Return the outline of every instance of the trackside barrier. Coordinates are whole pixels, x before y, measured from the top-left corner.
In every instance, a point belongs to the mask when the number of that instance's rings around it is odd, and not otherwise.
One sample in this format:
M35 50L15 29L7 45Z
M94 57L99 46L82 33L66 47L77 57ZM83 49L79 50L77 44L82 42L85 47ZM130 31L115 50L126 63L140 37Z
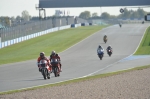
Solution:
M80 27L82 25L80 24L75 24L75 27Z
M81 24L71 24L71 28L73 28L81 26Z
M68 26L63 26L49 29L39 32L28 35L21 37L10 40L3 42L1 42L1 35L0 38L0 49L14 44L27 40L40 36L46 34L57 31L66 29L70 28L70 25L66 25ZM76 24L76 28L77 27L81 26L81 24Z
M89 26L89 23L81 23L81 26Z

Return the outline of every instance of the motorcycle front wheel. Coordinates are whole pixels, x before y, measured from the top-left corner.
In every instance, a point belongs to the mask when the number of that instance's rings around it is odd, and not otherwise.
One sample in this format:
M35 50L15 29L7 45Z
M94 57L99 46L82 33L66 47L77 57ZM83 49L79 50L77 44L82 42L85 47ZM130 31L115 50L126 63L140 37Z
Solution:
M42 69L42 74L44 79L46 80L46 70L44 69Z

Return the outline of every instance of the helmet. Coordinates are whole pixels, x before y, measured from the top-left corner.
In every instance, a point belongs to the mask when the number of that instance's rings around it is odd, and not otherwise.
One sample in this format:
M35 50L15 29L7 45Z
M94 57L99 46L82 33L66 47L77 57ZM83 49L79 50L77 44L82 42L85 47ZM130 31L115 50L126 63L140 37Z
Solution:
M45 57L45 53L43 52L41 52L40 55L41 58L44 58Z
M54 51L52 51L51 54L54 55L57 53Z
M107 46L110 47L111 47L111 45Z
M99 47L100 48L101 48L100 44Z

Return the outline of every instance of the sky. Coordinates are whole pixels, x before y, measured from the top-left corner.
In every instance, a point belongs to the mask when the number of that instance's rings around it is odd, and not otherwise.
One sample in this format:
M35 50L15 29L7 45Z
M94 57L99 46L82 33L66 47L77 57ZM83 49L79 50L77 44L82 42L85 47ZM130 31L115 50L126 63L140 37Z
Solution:
M0 0L0 16L7 16L11 17L13 16L15 17L19 15L20 17L22 12L22 11L26 10L30 13L28 14L32 16L37 16L39 15L39 11L35 9L35 5L38 4L39 4L39 0ZM118 15L120 14L119 10L121 9L119 8L126 8L124 7L79 7L77 8L46 8L46 16L51 16L55 14L55 10L59 10L64 11L67 13L67 10L69 13L70 11L69 16L79 16L80 13L86 11L90 11L91 13L91 14L96 12L99 15L101 15L101 13L106 12L110 14L111 15ZM145 11L150 12L150 7L148 8L143 8ZM136 10L138 8L131 8L129 7L128 9Z

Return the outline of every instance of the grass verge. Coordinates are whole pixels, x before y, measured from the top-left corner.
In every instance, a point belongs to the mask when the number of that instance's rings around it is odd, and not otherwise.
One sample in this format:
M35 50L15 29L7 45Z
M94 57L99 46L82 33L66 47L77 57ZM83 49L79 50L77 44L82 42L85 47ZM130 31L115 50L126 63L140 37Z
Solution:
M138 49L134 54L135 55L149 55L150 53L150 25L147 29L145 34L140 45Z
M4 92L0 92L0 95L11 94L19 92L22 92L32 90L36 90L37 89L51 87L58 86L70 84L78 82L86 81L96 79L107 77L121 74L129 72L136 70L141 70L145 69L150 68L150 65L146 65L148 66L144 66L136 67L131 69L120 71L110 73L100 74L92 76L90 76L82 78L75 79L62 82L58 83L45 85L41 86L34 87L25 89L15 90Z
M54 50L58 53L70 47L80 41L91 35L100 30L103 28L108 27L106 26L86 26L84 27L72 28L58 31L56 32L51 33L38 37L25 41L9 46L4 48L0 49L0 65L3 64L18 62L27 60L36 59L39 55L39 53L44 51L46 54L46 56L49 56L51 51Z

